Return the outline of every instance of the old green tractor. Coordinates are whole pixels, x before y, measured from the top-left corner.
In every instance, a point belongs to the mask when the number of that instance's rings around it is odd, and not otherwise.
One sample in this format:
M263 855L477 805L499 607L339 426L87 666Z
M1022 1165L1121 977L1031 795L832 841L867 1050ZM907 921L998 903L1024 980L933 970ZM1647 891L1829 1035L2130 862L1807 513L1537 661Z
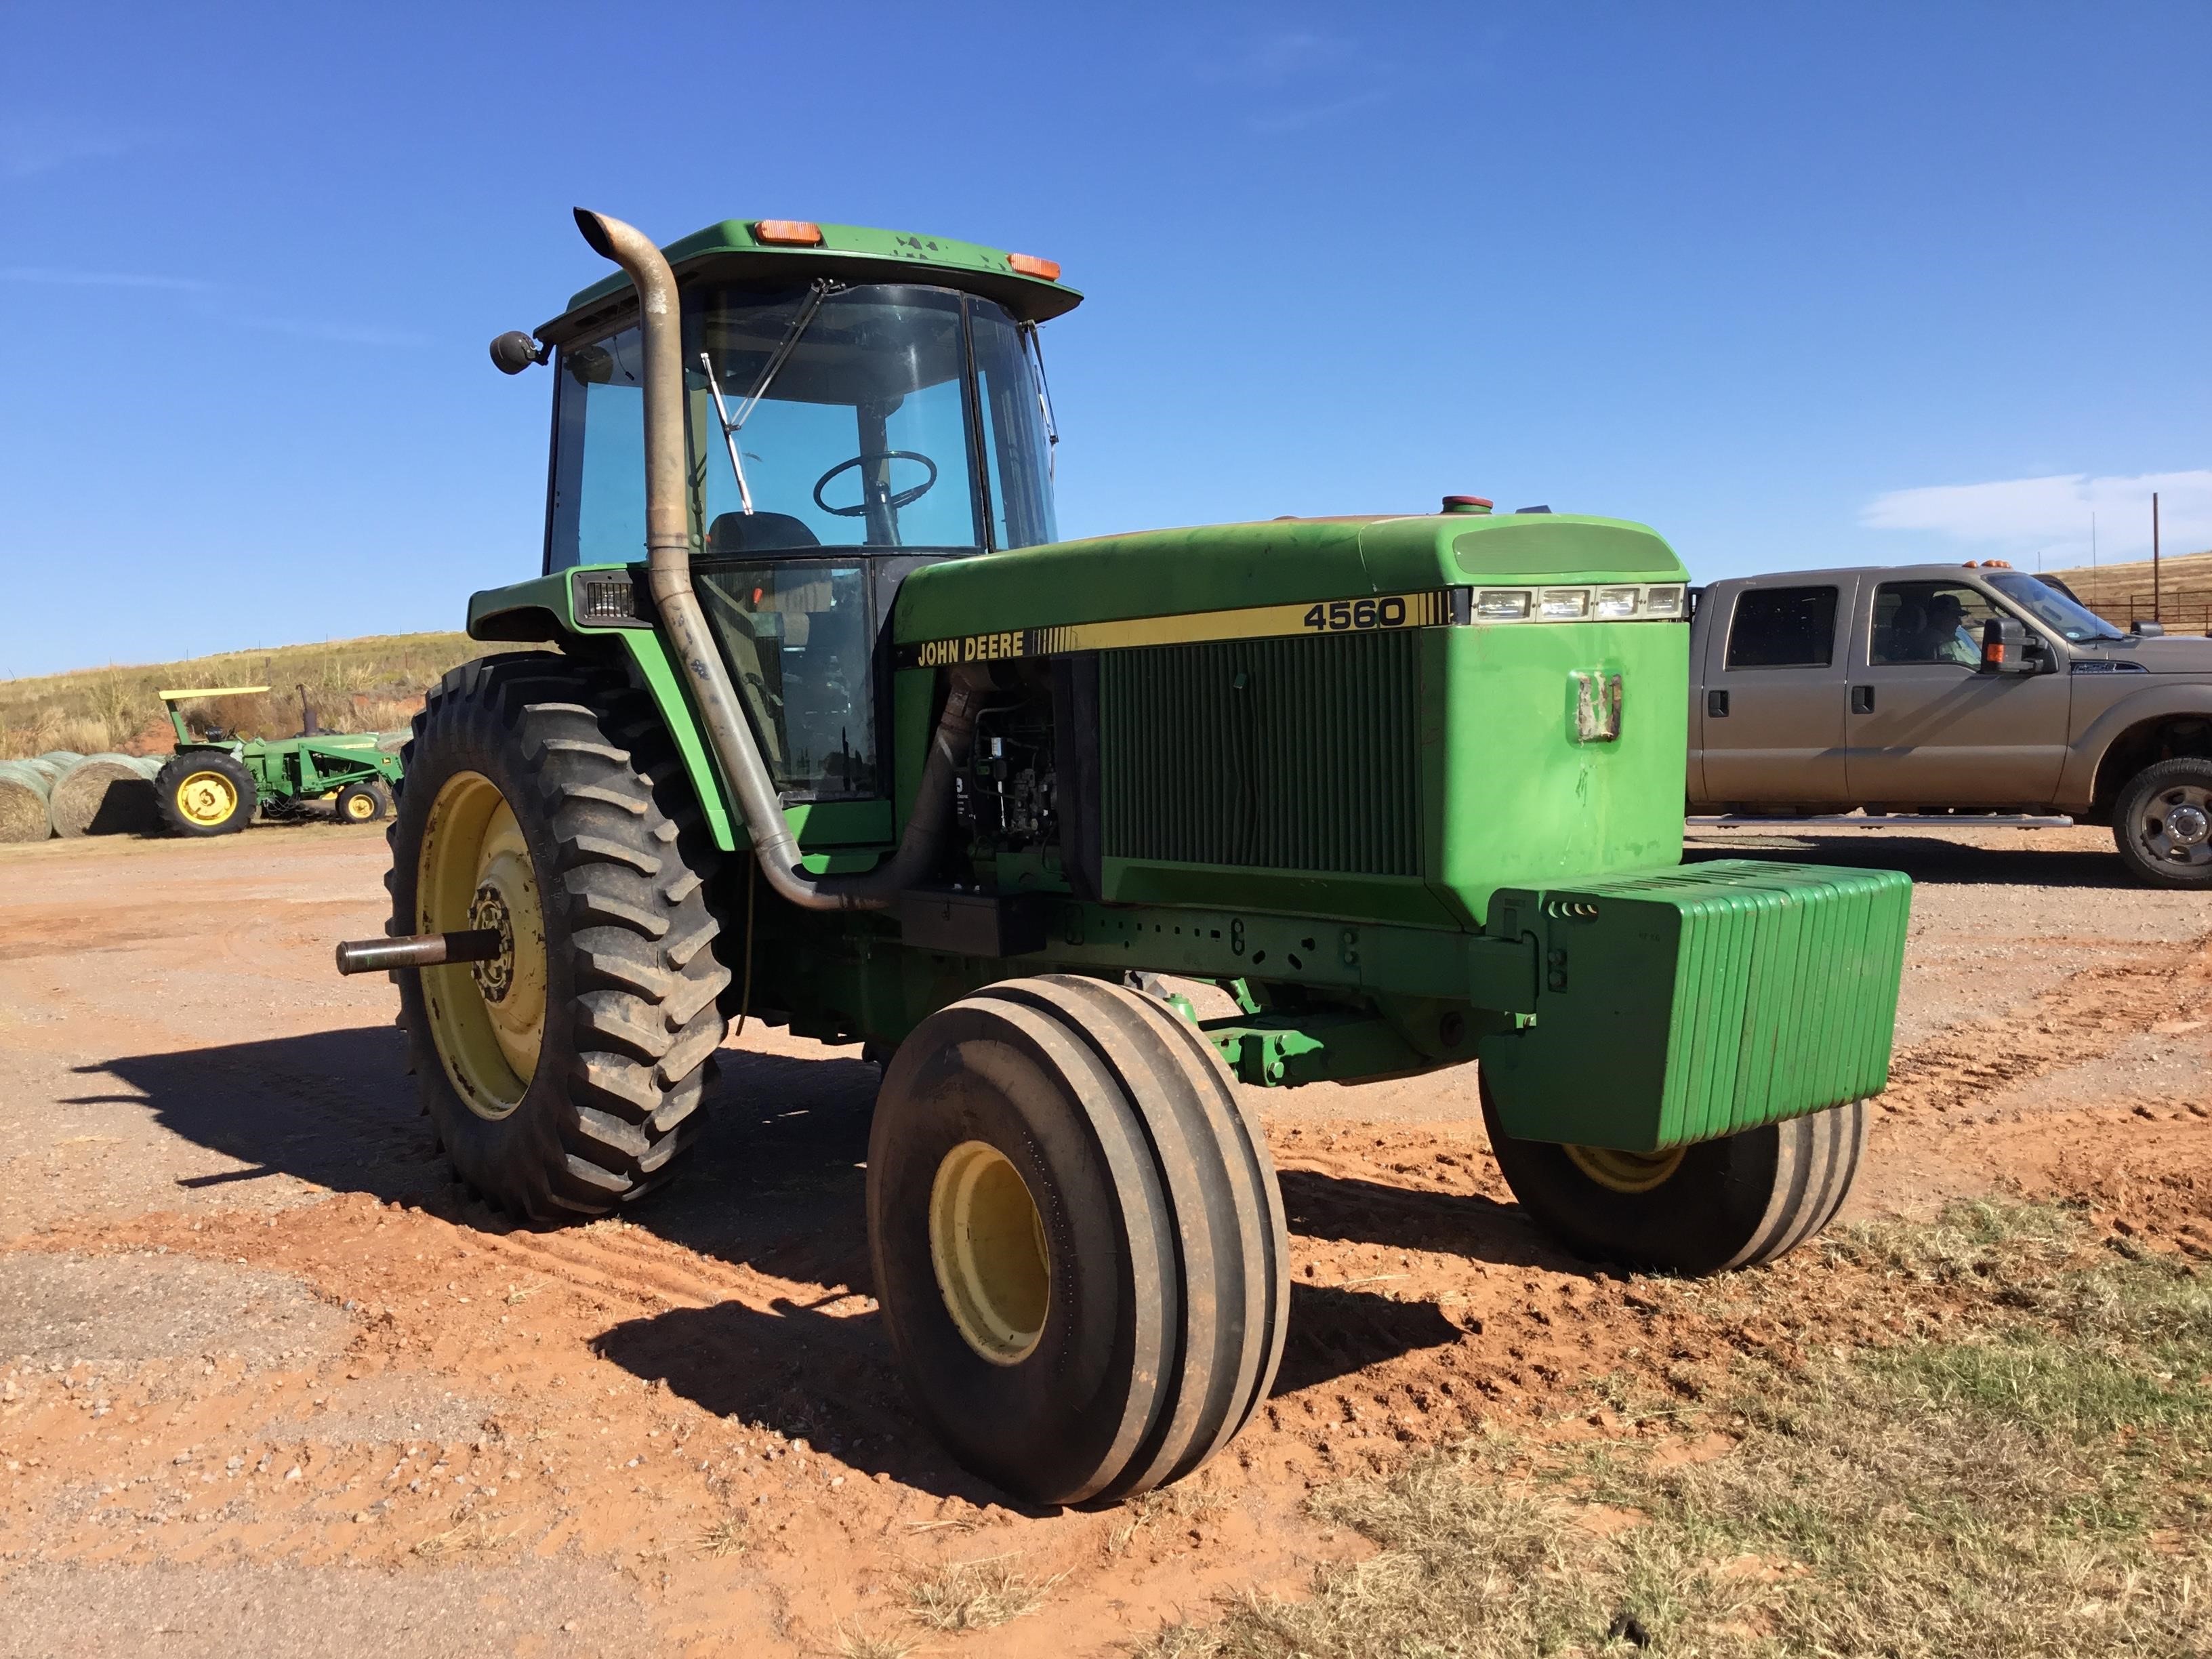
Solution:
M1056 1504L1122 1498L1189 1472L1232 1437L1271 1389L1289 1312L1285 1212L1249 1087L1404 1075L1475 1061L1494 1154L1527 1213L1576 1253L1692 1273L1768 1261L1823 1225L1850 1186L1888 1060L1910 890L1899 875L1746 862L1680 864L1687 679L1685 570L1663 539L1639 525L1449 499L1437 514L1291 520L1058 541L1039 327L1079 303L1051 263L938 238L799 222L722 222L662 250L630 226L580 210L585 239L620 267L538 330L493 343L502 370L552 362L555 426L543 575L471 599L471 636L558 647L474 661L445 678L416 722L392 841L391 938L339 947L345 970L394 969L422 1100L459 1175L514 1216L544 1224L605 1213L665 1180L696 1131L712 1056L740 1012L883 1060L866 1178L874 1289L890 1341L922 1412L962 1461L1015 1494ZM1216 981L1237 1012L1202 1021L1146 987L1156 974Z
M307 801L332 797L334 815L343 823L373 823L386 815L404 769L402 758L384 733L321 733L301 692L302 731L297 737L240 738L235 733L211 731L196 738L187 726L181 705L195 701L266 693L268 686L170 689L156 693L167 708L176 738L175 752L156 776L156 801L163 824L171 833L201 838L243 830L258 811L270 817L288 816Z

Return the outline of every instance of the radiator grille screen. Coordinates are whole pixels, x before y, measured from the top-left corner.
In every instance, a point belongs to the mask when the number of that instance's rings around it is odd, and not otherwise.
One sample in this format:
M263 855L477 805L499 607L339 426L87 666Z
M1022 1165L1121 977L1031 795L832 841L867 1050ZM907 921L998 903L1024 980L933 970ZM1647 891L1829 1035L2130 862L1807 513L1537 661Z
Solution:
M1410 630L1200 643L1102 653L1100 662L1103 854L1132 860L1395 876L1420 874L1418 637Z

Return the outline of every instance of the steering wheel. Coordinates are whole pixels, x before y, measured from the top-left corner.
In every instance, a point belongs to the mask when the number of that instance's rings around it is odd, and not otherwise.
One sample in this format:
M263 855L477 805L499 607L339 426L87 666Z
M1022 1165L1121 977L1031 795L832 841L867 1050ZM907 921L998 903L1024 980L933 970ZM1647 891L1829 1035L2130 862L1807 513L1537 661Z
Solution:
M922 483L890 495L887 504L893 510L905 507L928 492L938 480L939 469L935 462L925 454L908 451L892 451L877 455L860 454L828 470L813 486L814 503L826 514L843 517L862 517L868 508L866 501L850 507L830 506L823 498L825 485L846 471L860 467L871 461L907 459L921 464L928 469L928 476Z

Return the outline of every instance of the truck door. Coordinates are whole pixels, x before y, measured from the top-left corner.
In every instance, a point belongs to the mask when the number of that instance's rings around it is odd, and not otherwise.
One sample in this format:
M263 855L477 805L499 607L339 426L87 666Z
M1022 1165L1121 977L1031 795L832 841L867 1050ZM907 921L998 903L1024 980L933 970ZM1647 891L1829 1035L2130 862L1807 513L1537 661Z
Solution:
M1843 755L1845 680L1837 624L1848 612L1856 579L1847 574L1814 580L1789 577L1760 578L1708 599L1729 612L1715 616L1705 632L1701 696L1694 713L1700 738L1704 802L1744 806L1843 803L1848 799Z
M1851 794L1860 803L1901 806L2042 806L2054 800L2068 745L2070 688L2066 673L2017 675L1977 672L1983 624L1993 617L2018 617L2059 661L2046 635L2026 617L1970 579L1872 581L1871 600L1853 620L1846 765Z

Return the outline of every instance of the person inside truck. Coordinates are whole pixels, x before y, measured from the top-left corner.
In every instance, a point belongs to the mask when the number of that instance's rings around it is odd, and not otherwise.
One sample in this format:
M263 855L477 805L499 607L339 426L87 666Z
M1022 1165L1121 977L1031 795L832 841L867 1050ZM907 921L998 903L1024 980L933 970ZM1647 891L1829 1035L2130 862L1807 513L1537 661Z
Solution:
M1978 662L1978 645L1965 624L1965 605L1954 592L1938 591L1929 596L1923 606L1908 600L1899 605L1892 622L1887 660L1894 663L1948 663L1972 667Z

